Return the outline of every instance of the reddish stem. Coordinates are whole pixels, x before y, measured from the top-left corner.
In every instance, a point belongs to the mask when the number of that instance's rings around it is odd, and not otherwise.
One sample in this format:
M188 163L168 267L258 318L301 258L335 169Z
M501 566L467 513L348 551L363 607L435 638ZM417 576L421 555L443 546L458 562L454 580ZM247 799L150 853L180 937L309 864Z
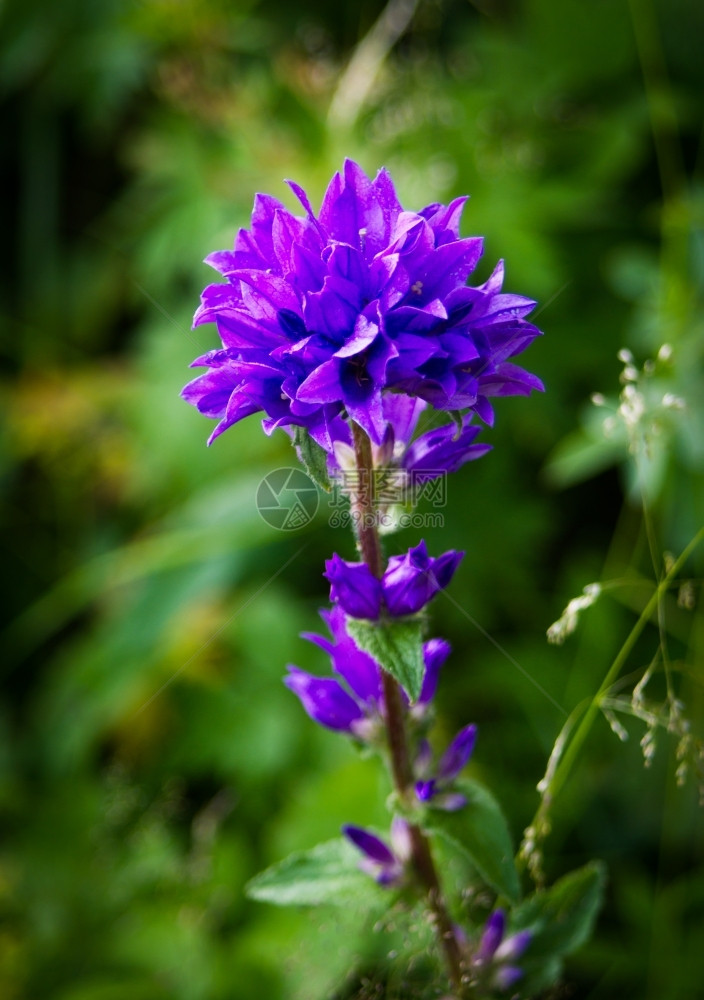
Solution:
M417 824L409 824L413 867L419 882L425 891L437 934L444 953L450 980L458 995L463 991L462 956L455 932L444 899L439 879L427 837ZM356 462L359 479L358 488L352 499L352 512L359 549L363 559L377 578L383 577L384 566L378 529L378 513L376 503L373 460L370 440L364 430L352 421ZM413 775L406 730L406 710L398 683L388 672L382 671L387 737L394 785L401 801L408 804L413 800Z

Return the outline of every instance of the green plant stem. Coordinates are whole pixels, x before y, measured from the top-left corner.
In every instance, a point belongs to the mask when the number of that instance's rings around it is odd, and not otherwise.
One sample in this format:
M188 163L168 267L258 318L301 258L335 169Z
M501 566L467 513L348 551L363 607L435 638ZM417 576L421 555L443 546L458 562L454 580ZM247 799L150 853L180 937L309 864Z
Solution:
M428 839L418 824L409 823L413 870L425 892L437 935L444 953L450 981L457 995L469 1000L470 996L463 984L462 955L447 908ZM382 578L384 569L377 520L373 459L370 440L365 432L353 421L352 427L359 484L352 501L352 511L359 549L363 559L378 579ZM382 675L388 747L395 789L402 803L409 806L413 800L413 776L405 724L406 713L399 686L391 675L382 670Z
M658 585L613 662L588 707L565 752L545 793L545 797L552 802L564 783L600 709L603 697L613 684L620 673L630 653L650 618L657 609L662 597L689 556L704 538L704 528L701 528L684 550Z

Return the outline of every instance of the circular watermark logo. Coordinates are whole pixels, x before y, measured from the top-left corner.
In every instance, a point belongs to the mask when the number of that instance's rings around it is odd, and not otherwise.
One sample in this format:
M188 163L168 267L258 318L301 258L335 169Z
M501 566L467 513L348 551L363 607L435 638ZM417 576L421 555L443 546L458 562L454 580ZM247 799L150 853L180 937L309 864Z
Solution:
M300 469L290 468L281 468L271 472L260 482L256 495L256 506L263 519L271 526L279 530L295 530L303 527L311 521L317 512L319 501L318 489L310 477Z

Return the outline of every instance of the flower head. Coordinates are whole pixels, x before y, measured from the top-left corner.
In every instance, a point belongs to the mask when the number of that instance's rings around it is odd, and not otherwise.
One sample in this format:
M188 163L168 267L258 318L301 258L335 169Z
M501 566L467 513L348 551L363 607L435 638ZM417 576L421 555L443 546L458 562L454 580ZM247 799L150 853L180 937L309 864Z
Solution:
M490 396L524 394L543 387L538 378L509 362L541 332L525 319L536 304L531 300L502 292L503 263L478 287L466 285L483 251L480 237L460 238L458 225L466 198L457 198L450 205L431 204L417 212L404 211L385 169L371 180L353 160L345 160L342 172L334 174L316 216L302 187L288 183L304 209L302 217L292 214L275 197L259 194L255 199L250 228L239 230L232 250L217 251L205 259L226 281L206 286L193 325L215 321L223 347L199 357L192 365L208 369L183 390L184 397L206 415L218 420L210 440L247 415L263 411L265 431L302 425L328 452L341 414L357 422L378 446L385 432L383 399L388 390L423 399L437 409L473 411L489 423L493 419Z

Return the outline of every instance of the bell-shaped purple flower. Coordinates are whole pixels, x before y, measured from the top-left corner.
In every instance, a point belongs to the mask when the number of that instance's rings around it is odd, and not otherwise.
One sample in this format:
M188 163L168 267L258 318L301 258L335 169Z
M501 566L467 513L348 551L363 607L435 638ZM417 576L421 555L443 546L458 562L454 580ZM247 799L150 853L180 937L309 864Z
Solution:
M391 556L382 581L383 596L386 607L391 616L403 616L415 614L420 610L441 590L447 587L465 553L451 550L436 558L430 557L427 552L425 542L421 541L418 545L410 549L404 556Z
M433 807L451 811L455 811L463 807L467 801L465 796L448 790L454 780L468 763L473 751L476 739L477 729L476 725L472 724L463 728L454 738L440 759L436 769L432 770L432 755L429 745L425 742L421 745L414 767L420 779L416 782L415 789L418 800L426 804L432 801Z
M364 854L359 866L374 878L381 886L394 887L401 885L405 878L407 865L411 856L411 842L407 824L401 817L394 817L391 829L391 848L375 834L363 828L351 825L343 826L342 833Z
M342 608L350 617L376 620L379 616L381 607L382 593L381 583L373 574L365 562L345 562L337 554L333 554L332 558L326 561L326 570L324 574L330 582L330 599Z
M303 636L324 650L330 657L334 671L340 679L315 677L290 664L284 684L298 696L307 714L316 722L330 729L344 732L363 741L372 737L381 720L382 707L381 668L369 654L360 649L346 632L344 614L340 608L320 613L332 633L332 641L324 636L306 632Z
M330 729L354 733L356 724L361 723L365 716L363 709L357 701L348 694L337 680L314 677L290 664L288 676L284 678L285 685L299 697L307 713L313 720Z

